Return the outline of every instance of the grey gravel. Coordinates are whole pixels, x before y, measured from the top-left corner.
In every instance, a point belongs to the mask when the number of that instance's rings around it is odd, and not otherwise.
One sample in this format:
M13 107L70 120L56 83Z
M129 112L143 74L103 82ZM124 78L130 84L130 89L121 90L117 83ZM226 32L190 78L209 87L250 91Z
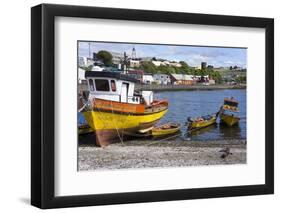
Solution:
M238 164L246 164L246 140L237 140L208 141L182 141L178 142L172 141L144 141L146 140L131 141L123 143L118 143L110 145L104 148L97 147L93 145L89 144L80 145L78 149L78 167L79 171L98 170L120 169L137 168L168 167L181 167L192 166L215 165ZM227 147L230 149L231 154L225 158L221 158L222 153L221 150Z

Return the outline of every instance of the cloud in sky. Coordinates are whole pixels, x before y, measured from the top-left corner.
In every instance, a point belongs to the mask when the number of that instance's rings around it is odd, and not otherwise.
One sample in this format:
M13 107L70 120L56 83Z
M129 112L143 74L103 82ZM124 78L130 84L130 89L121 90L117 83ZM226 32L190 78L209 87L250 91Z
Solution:
M128 56L131 55L133 46L136 50L137 57L153 57L179 61L186 61L189 65L193 66L197 66L203 61L210 65L214 65L215 67L226 66L233 66L235 65L243 67L247 67L247 48L214 47L198 46L167 45L139 44L121 43L99 42L90 42L90 52L97 52L101 50L105 50L113 52L122 53L126 52ZM89 42L85 42L81 41L78 45L78 52L79 56L85 57L89 57Z

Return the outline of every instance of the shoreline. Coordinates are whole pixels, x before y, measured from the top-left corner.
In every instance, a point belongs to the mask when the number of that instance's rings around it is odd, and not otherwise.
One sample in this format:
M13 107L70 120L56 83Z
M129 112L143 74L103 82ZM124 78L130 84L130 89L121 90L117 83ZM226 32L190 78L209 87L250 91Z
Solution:
M236 89L245 89L248 87L247 86L243 84L239 85L226 85L222 84L212 85L169 85L158 85L150 84L152 85L140 84L136 84L135 86L135 90L138 91L142 90L155 91L194 91L199 90L197 91L204 90L217 90ZM78 91L88 91L88 87L87 84L78 84Z
M246 164L246 151L247 147L245 139L226 139L228 140L198 141L159 141L137 140L126 141L123 143L118 143L112 144L104 148L101 148L91 144L80 144L78 148L78 171L105 170L125 169L136 168L159 168L199 166L215 165ZM220 151L227 148L232 152L224 158L222 158L223 152Z
M243 84L239 85L226 85L222 84L214 85L156 85L150 84L152 85L146 85L136 84L135 86L135 90L141 90L160 91L186 91L205 90L216 90L235 89L246 89L247 87L247 86Z

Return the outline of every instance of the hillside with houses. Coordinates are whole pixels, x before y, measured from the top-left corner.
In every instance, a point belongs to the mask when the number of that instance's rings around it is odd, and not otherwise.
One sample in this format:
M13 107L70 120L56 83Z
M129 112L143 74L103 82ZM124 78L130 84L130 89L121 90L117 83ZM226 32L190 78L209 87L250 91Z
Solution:
M200 84L205 85L224 84L233 85L246 83L246 69L237 66L223 67L215 67L203 61L197 66L191 66L185 61L173 61L161 58L153 57L137 57L135 48L133 48L131 53L129 56L125 51L124 53L101 50L93 53L91 57L82 57L78 56L79 79L79 83L85 82L85 77L84 75L85 71L104 71L121 72L133 78L137 79L140 84L154 85L195 85Z

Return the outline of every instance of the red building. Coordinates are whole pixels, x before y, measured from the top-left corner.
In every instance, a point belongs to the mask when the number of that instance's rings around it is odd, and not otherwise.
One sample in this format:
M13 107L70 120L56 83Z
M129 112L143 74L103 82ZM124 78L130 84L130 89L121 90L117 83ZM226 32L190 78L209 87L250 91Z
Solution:
M127 73L127 75L141 82L142 82L143 78L144 72L143 70L128 70Z

